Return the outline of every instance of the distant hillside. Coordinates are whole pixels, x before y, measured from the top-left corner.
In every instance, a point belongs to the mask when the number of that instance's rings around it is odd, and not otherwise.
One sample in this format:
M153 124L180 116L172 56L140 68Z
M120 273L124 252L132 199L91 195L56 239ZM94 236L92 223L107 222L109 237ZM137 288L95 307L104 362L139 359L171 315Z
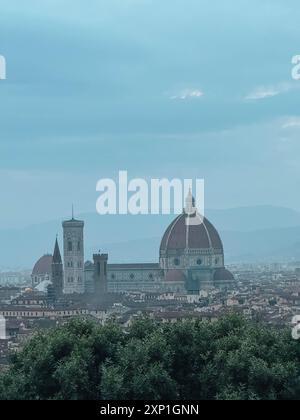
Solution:
M220 230L229 230L245 232L246 231L254 231L268 229L287 228L289 227L300 226L300 212L286 208L269 206L258 206L256 207L246 207L222 210L207 210L207 215L214 224L219 227Z
M227 231L221 232L225 250L226 257L228 262L278 261L295 260L300 261L300 227L294 227L292 228L270 229L251 232L241 232Z
M224 244L226 263L265 261L277 261L296 260L300 261L300 226L294 228L261 230L253 232L245 232L223 231L220 232ZM122 243L109 244L105 245L105 249L110 253L110 258L111 262L127 262L134 261L138 262L149 261L157 261L159 252L160 237L155 238L150 238Z
M224 244L226 254L228 261L240 261L293 258L300 258L300 213L289 209L264 206L266 207L240 208L225 210L208 210L205 215L212 221L221 234ZM164 231L175 216L99 216L95 214L87 214L78 216L86 222L85 235L86 259L91 258L92 253L99 250L109 252L111 262L146 261L157 261L159 244ZM62 239L61 221L53 221L32 226L22 229L0 231L0 268L31 268L36 259L45 253L52 252L56 234Z

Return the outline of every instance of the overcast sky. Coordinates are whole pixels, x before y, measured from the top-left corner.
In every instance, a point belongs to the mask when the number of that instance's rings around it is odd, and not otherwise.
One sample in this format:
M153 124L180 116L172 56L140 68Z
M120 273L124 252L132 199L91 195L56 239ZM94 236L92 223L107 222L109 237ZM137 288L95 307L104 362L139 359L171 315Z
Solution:
M25 0L0 0L0 54L5 56L7 63L7 80L0 82L0 227L24 225L67 215L73 201L78 212L95 211L97 179L116 176L119 170L128 170L130 177L156 178L161 177L204 178L206 182L206 207L221 208L269 204L300 209L300 138L300 83L291 79L292 56L300 53L300 0Z

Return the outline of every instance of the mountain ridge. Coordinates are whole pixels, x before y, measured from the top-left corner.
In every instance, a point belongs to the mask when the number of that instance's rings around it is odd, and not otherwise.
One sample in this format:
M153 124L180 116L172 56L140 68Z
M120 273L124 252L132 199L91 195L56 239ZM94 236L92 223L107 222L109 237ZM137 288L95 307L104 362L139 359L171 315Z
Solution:
M236 261L281 258L300 258L298 250L300 241L300 212L283 207L267 206L256 206L254 207L243 207L221 210L207 210L206 215L219 231L224 244L225 254L228 261ZM158 261L158 256L160 239L168 225L174 219L174 215L164 216L101 216L90 213L85 213L76 217L85 220L85 229L86 259L90 259L94 251L100 249L109 252L111 262L123 262ZM28 226L20 229L0 229L0 268L28 268L32 267L35 261L42 255L53 251L56 234L58 234L61 247L62 230L61 219Z

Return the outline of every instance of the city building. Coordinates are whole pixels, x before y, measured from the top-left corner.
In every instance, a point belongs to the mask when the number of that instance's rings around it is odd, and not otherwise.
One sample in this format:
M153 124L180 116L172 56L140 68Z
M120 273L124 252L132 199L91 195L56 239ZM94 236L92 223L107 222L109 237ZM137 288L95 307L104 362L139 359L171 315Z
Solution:
M202 291L218 288L228 288L235 284L234 275L224 267L224 251L221 239L215 227L205 218L198 213L191 191L186 200L186 205L183 211L168 227L162 237L159 253L159 261L155 263L108 264L108 254L93 254L93 261L84 262L84 222L73 218L63 222L63 239L64 259L63 263L56 238L53 256L44 256L37 262L33 271L33 286L38 286L41 281L47 279L53 284L48 290L53 300L53 296L80 294L92 294L99 296L108 293L121 293L137 291L146 292L170 292L193 295L198 295Z
M186 206L182 213L169 225L162 238L160 247L158 264L118 264L108 265L108 290L114 292L120 292L137 290L146 291L165 290L171 292L197 294L202 290L210 289L216 287L229 287L234 284L234 276L224 267L224 251L222 242L217 231L209 221L198 213L192 195L190 191L186 201Z
M49 282L51 281L52 271L52 264L53 256L49 254L46 254L39 259L34 266L31 277L32 281L32 287L35 287L44 282Z
M63 237L64 259L64 294L71 294L75 293L82 294L85 292L84 277L84 222L77 220L76 221L72 215L72 219L63 222Z
M52 262L51 271L51 281L53 286L54 298L56 299L62 295L63 294L64 282L63 264L57 238L56 237L55 245Z

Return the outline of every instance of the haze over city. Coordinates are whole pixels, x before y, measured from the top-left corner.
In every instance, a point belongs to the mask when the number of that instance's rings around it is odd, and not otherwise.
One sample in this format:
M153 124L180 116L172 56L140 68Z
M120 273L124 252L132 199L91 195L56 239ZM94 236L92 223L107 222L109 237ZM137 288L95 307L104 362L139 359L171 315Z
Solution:
M300 400L300 169L299 160L300 108L300 2L291 0L0 0L0 401L38 400L89 401L84 410L87 417L121 414L127 418L144 415L200 415L203 400ZM14 404L12 414L21 405Z
M1 2L0 30L1 36L1 51L7 62L7 80L0 82L1 141L0 145L1 167L1 213L0 228L17 227L58 219L69 215L71 202L75 203L77 214L95 212L96 182L101 177L116 178L119 170L127 169L130 177L152 178L157 177L205 178L206 184L206 208L223 209L244 206L271 205L300 210L298 191L300 173L296 158L299 154L299 121L298 98L300 83L291 78L292 57L299 52L299 28L296 10L300 7L297 1L241 1L238 9L234 0L216 6L216 2L190 0L183 15L181 1L129 0L91 1L83 6L82 1L32 1L20 2Z

